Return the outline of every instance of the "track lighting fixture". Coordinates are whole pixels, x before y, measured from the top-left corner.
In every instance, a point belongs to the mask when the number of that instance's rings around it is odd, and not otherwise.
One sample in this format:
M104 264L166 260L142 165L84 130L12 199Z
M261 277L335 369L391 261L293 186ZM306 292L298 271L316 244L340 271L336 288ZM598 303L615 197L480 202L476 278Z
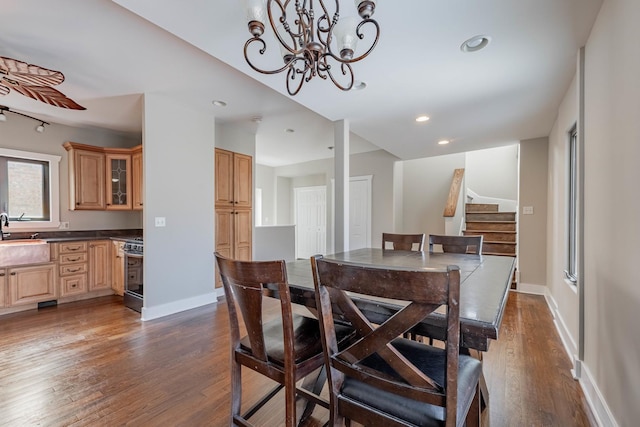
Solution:
M16 114L36 121L41 123L36 128L35 126L35 131L42 134L45 130L45 125L50 125L50 123L23 113L12 110L8 107L0 105L0 122L7 122L7 117L5 114L5 112Z

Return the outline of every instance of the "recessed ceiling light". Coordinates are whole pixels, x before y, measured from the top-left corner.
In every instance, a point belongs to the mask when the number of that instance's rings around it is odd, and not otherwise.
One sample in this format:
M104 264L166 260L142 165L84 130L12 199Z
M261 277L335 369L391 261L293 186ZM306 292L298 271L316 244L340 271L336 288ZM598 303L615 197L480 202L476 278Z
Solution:
M461 51L466 52L475 52L484 48L488 45L491 40L489 36L482 35L478 35L469 39L462 43L460 47Z
M216 100L212 101L212 104L218 107L226 107L227 105L227 103L221 100Z
M425 122L429 120L430 119L429 116L423 115L419 116L414 120L417 122Z
M286 131L284 132L289 133L294 133L295 131L294 129L288 128L284 130Z
M442 140L438 141L438 144L441 145L446 145L450 143L450 141L448 140Z

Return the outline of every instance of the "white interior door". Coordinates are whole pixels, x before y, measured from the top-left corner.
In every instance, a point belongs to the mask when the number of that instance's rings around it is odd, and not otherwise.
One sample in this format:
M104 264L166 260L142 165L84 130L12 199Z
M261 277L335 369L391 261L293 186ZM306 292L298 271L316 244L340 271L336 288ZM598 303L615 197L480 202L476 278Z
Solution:
M350 179L349 200L349 249L355 249L371 247L371 176L353 177Z
M296 233L296 258L308 258L316 254L326 254L326 186L317 186L315 187L300 187L294 189L294 197Z

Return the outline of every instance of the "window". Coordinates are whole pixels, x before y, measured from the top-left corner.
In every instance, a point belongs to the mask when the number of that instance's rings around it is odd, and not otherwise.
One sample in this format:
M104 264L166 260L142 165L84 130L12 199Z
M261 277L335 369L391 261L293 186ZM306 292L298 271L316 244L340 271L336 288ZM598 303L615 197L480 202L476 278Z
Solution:
M10 230L24 230L36 228L57 228L59 224L59 195L58 182L60 157L56 156L5 149L0 149L0 211L8 213L11 224Z
M566 277L573 285L577 284L578 276L578 179L578 146L577 129L575 125L569 133L568 152L568 176L567 199L567 260L565 272Z

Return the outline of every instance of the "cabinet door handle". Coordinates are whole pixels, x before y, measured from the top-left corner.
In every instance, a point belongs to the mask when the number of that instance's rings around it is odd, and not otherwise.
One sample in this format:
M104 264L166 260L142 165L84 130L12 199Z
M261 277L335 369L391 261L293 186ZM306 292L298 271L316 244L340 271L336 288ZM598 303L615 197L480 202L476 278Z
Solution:
M0 273L0 277L4 277L5 275L5 273Z
M11 276L15 276L16 274L16 272L14 272L10 273Z
M77 268L73 270L69 269L71 270L68 270L68 272L76 272L81 271L81 268Z
M78 258L70 259L68 260L71 262L79 261L80 260L79 256Z

